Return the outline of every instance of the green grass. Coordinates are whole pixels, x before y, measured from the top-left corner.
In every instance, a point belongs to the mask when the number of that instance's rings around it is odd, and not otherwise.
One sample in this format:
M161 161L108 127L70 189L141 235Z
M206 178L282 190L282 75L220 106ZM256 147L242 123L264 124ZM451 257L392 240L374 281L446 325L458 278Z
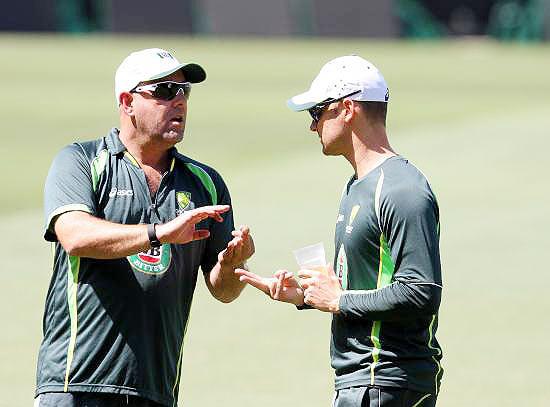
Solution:
M2 79L0 170L3 175L1 246L10 257L0 275L0 317L4 328L0 337L0 407L31 405L37 351L41 338L42 310L50 272L49 246L42 240L42 184L54 153L72 140L97 138L117 123L113 93L113 72L129 51L156 45L173 50L180 59L201 62L209 73L208 81L193 90L186 139L179 150L216 167L224 176L232 193L237 222L251 225L258 251L250 266L265 276L278 268L294 268L291 249L322 240L332 253L332 236L340 191L351 169L343 159L322 157L316 136L308 131L308 115L288 112L284 100L308 87L313 76L329 58L355 52L371 60L382 70L391 88L389 127L392 145L426 172L440 201L442 226L441 250L445 286L438 337L444 348L445 375L440 398L440 406L545 406L550 398L547 375L550 296L546 293L550 280L545 255L550 244L549 176L550 120L549 47L508 45L482 41L438 42L376 42L364 40L331 40L203 39L180 37L66 37L1 35ZM315 311L297 312L284 304L270 303L265 296L249 288L233 305L214 302L200 282L196 294L186 341L181 399L189 406L328 406L333 392L328 353L330 316Z

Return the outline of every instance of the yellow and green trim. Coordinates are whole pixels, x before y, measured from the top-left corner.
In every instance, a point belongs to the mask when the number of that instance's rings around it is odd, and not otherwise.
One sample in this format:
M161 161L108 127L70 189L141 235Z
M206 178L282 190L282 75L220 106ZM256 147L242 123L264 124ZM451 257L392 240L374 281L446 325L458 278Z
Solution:
M211 196L212 205L216 205L218 202L217 191L214 183L210 175L202 168L192 163L185 163L186 167L196 176L200 179L202 183Z
M440 348L433 346L434 332L434 325L438 318L437 314L433 314L431 322L429 326L429 336L428 347L432 350L436 352L436 355L431 357L435 363L437 367L437 372L435 376L435 394L437 395L439 391L439 377L442 373L442 368L440 363L436 356L441 356L442 352Z
M70 338L67 353L67 363L65 376L64 391L68 392L69 377L71 365L73 360L76 343L76 339L78 327L78 315L77 296L80 261L80 257L74 256L68 256L67 290L67 297L70 320Z
M431 397L431 394L426 394L418 400L412 407L420 407L422 402L428 398Z
M377 283L376 289L380 289L391 284L393 278L395 266L391 255L391 251L383 233L380 212L380 206L381 194L384 181L384 172L382 169L378 180L375 192L375 211L377 218L380 231L379 252L379 261ZM373 360L370 367L371 375L371 385L374 385L375 377L375 370L376 366L379 361L379 357L382 346L380 341L381 321L373 321L371 332L371 340L373 347L372 356Z
M109 151L105 149L100 151L96 157L92 160L91 164L92 184L94 193L97 189L98 184L100 178L106 167L107 162L109 155Z
M377 289L385 287L391 284L395 268L394 263L391 257L391 252L388 244L383 234L381 234L380 237L379 266L377 284ZM380 321L373 321L371 332L371 341L373 344L372 356L373 360L370 367L371 373L371 385L374 385L376 363L377 364L379 360L379 355L381 350L380 333L382 322Z

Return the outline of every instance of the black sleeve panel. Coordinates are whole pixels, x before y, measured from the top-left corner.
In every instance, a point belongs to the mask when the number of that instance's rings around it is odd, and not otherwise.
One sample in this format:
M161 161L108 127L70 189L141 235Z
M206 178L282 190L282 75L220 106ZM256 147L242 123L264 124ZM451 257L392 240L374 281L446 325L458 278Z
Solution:
M388 182L389 185L398 185L386 191L382 190L382 198L380 206L380 219L382 232L386 239L389 246L394 267L393 281L421 283L434 283L441 286L441 271L439 247L439 211L437 203L427 181L423 177L415 182Z
M397 281L381 289L364 291L345 291L341 297L339 305L341 316L348 318L387 321L408 319L412 317L426 316L437 313L441 298L441 287L436 285L425 285L405 283Z

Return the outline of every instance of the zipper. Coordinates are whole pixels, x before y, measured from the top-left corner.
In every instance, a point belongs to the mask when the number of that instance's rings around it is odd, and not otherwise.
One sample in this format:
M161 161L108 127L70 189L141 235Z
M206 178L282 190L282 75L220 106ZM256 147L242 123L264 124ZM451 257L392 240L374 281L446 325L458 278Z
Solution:
M153 198L152 198L149 193L149 196L151 200L151 204L149 208L150 209L149 218L152 222L151 215L155 214L156 221L161 222L162 222L160 215L158 211L158 200L159 194L162 189L164 183L170 173L170 171L166 171L162 176L160 181L159 186Z

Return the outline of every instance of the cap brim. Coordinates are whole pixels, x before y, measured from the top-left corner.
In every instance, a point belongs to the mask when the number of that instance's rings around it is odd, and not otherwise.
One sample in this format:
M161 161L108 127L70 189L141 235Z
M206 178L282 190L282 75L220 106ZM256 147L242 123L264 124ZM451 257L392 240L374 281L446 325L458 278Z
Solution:
M200 65L193 63L190 63L182 65L181 69L185 77L185 80L192 83L198 83L203 82L206 78L206 73L204 69Z
M291 98L287 101L287 106L292 110L297 112L307 110L314 106L322 101L322 97L310 91L308 91L301 94L295 96Z
M193 63L189 63L187 64L181 64L176 66L169 70L161 72L145 80L154 80L158 79L163 78L179 70L181 70L184 75L186 81L193 83L198 83L203 82L206 78L206 73L204 69L200 65Z

